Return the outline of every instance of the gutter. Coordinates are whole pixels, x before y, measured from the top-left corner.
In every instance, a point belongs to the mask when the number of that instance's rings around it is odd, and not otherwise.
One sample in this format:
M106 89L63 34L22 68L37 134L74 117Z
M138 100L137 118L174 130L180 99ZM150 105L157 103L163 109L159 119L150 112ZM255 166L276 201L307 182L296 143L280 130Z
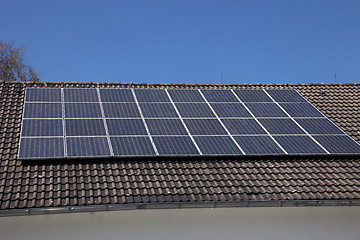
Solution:
M126 210L140 210L163 209L182 209L205 208L213 209L218 208L237 208L266 207L314 207L347 206L360 206L360 199L354 199L350 200L284 200L250 201L222 202L186 202L164 203L147 203L125 204L110 204L102 205L80 206L55 207L33 208L0 210L0 217L19 216L45 215L50 214L80 213L89 212L123 211Z

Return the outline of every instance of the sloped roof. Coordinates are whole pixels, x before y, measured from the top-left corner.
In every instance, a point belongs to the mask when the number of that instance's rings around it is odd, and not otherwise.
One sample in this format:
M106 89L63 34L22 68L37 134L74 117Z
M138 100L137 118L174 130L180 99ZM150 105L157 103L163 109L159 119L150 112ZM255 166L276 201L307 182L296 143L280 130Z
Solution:
M67 160L24 162L17 160L24 98L26 87L133 88L198 88L285 89L289 88L297 90L323 113L354 139L360 142L360 84L272 84L208 85L107 83L92 83L0 82L0 201L0 212L4 213L10 210L26 210L49 209L59 207L98 207L102 209L128 207L142 208L146 206L161 207L172 203L176 206L214 206L223 204L224 206L239 205L247 206L256 203L266 202L272 205L295 205L300 204L317 205L322 203L343 205L360 204L360 158L351 156L339 157L292 157L288 156L270 157L227 157L187 159L176 158L126 159Z

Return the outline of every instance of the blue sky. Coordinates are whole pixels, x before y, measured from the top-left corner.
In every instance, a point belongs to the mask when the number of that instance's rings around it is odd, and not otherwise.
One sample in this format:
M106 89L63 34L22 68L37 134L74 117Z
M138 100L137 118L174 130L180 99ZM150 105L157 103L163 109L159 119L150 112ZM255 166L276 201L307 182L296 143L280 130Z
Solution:
M40 72L41 81L92 82L200 83L303 83L334 82L334 74L337 73L337 82L360 82L360 0L354 0L284 0L237 0L197 0L179 0L77 1L0 0L0 40L14 42L16 46L24 45L27 49L25 54L26 62Z

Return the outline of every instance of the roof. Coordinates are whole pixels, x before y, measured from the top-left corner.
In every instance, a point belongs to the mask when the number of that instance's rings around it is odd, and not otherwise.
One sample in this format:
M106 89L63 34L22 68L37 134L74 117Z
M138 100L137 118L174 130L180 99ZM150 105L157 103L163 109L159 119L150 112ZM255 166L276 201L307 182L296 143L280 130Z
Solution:
M353 156L342 156L305 157L287 156L269 157L265 156L249 157L176 158L100 159L67 160L24 162L17 159L25 91L26 87L124 88L210 88L269 89L296 89L324 114L354 139L360 143L360 84L246 84L212 85L158 84L106 83L2 82L0 84L0 115L1 119L0 136L0 213L48 211L59 209L69 211L76 209L96 209L103 210L127 208L206 206L234 206L269 205L273 206L300 205L360 205L360 158Z

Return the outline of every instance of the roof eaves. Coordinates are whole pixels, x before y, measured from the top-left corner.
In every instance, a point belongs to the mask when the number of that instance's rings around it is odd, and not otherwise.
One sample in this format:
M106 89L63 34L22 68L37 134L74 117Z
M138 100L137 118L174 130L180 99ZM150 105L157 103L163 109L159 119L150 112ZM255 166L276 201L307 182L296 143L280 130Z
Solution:
M208 208L212 209L217 208L241 208L264 207L314 207L345 206L360 206L360 199L343 199L341 200L277 200L255 201L245 201L223 202L193 202L155 203L149 203L145 204L141 203L133 204L114 204L102 205L80 206L56 207L32 208L20 209L0 210L0 217L19 216L44 215L51 214L79 213L90 212L122 211L127 210L142 210L165 209L183 209L204 208Z

